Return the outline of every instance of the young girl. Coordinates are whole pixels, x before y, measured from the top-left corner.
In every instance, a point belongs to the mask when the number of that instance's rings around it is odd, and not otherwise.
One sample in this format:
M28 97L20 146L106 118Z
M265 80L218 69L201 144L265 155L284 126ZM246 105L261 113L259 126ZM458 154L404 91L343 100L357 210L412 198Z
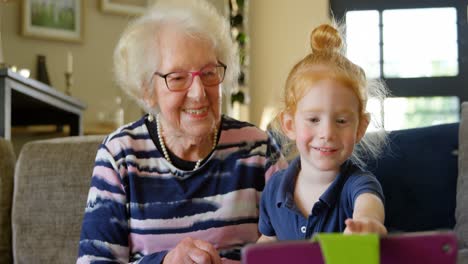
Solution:
M364 157L378 153L380 144L361 143L359 148L354 147L363 138L371 117L365 112L368 94L385 94L385 87L377 82L375 86L369 85L363 70L345 57L342 53L342 40L338 31L330 25L322 25L313 30L311 37L312 52L294 66L288 77L284 93L284 107L276 119L282 131L290 140L295 141L296 147L300 155L292 161L288 169L275 173L267 184L261 198L259 229L263 236L258 241L307 239L317 232L372 233L387 234L384 224L384 212L382 188L376 178L370 173L361 169Z

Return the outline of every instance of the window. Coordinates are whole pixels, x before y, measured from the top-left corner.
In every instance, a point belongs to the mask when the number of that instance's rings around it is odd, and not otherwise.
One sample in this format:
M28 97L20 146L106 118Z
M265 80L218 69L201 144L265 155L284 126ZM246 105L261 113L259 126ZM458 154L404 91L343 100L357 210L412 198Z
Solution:
M428 8L393 10L386 10L382 11L383 31L383 73L384 77L403 78L449 76L454 76L458 75L458 52L456 14L456 9L452 7L447 8Z
M468 101L468 87L464 84L468 82L468 37L467 12L468 0L408 0L396 1L374 0L330 0L331 9L337 19L345 21L346 27L347 56L365 70L369 78L382 78L390 89L392 98L388 98L385 102L369 102L368 108L376 119L381 119L386 129L391 130L431 125L443 122L455 122L459 120L459 111L461 102Z
M346 32L347 54L348 58L362 67L365 71L367 76L377 78L381 76L380 69L380 40L379 17L379 12L374 10L369 11L351 11L346 13Z
M374 99L370 99L367 106L367 110L371 115L371 122L367 131L376 131L383 125L385 129L389 131L394 130L403 129L448 123L459 122L460 103L458 97L454 96L434 96L432 97L394 97L388 98L382 103Z

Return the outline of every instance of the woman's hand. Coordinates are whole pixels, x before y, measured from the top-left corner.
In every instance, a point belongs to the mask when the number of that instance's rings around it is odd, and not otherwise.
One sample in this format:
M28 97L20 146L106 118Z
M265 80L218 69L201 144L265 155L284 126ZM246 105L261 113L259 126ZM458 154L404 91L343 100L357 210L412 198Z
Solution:
M346 227L343 234L367 233L376 233L381 235L385 235L387 234L387 230L383 224L379 221L375 219L371 218L363 218L359 219L349 219L345 220Z
M277 240L276 236L267 236L262 234L260 238L258 239L256 243L262 243L273 242L277 241Z
M191 264L195 263L200 264L221 264L221 260L216 249L209 243L205 241L194 239L189 237L183 239L175 248L168 252L166 256L163 261L163 264Z

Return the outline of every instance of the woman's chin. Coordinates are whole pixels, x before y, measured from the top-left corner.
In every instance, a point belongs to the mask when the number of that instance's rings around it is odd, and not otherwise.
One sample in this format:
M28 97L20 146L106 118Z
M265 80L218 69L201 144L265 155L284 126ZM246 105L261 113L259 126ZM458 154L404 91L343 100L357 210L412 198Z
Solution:
M199 126L204 127L204 126L213 128L217 121L214 114L212 112L206 111L207 112L194 113L190 113L184 112L182 116L181 115L182 119L181 121L186 124L186 125L190 130L191 128L192 127Z

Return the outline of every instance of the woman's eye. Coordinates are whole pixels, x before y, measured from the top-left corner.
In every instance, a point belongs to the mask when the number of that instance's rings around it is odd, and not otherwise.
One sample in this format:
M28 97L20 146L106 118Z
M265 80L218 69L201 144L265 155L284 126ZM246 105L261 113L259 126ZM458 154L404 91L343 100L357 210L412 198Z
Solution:
M310 118L309 121L313 123L316 123L320 121L320 119L318 118Z
M174 82L185 81L187 79L187 75L183 74L171 74L171 75L167 77L168 81L170 82Z
M211 70L209 71L204 71L203 74L205 76L211 76L215 75L215 71Z

